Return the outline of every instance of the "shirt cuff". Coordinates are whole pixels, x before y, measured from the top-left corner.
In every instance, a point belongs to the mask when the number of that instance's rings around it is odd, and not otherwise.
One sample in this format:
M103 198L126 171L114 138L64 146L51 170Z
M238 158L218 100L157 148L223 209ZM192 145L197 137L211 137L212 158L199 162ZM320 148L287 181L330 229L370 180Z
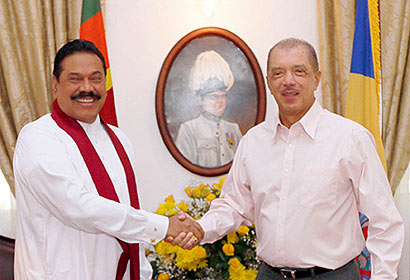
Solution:
M219 239L212 239L209 229L210 227L210 225L208 225L205 219L201 218L201 219L197 221L202 228L204 232L204 237L201 241L200 244L211 243L212 243Z
M168 217L149 212L143 210L139 210L139 211L143 211L145 216L147 217L149 222L148 223L145 230L147 235L151 237L150 241L153 245L164 239L168 230L169 221Z

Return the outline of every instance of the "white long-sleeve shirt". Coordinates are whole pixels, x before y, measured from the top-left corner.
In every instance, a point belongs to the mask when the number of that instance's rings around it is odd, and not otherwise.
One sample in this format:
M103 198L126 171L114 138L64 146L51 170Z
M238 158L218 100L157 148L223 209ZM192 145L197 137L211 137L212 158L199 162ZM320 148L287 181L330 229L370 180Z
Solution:
M372 269L372 280L392 280L396 278L403 243L404 229L402 220L393 202L390 187L383 168L376 151L373 137L368 131L358 124L322 109L316 101L303 118L288 129L280 123L278 116L251 129L244 137L238 147L232 167L222 190L221 198L213 201L209 212L199 221L205 232L204 243L213 242L228 233L235 230L243 223L255 223L257 236L257 255L268 264L277 267L289 267L304 268L316 266L334 269L342 266L357 256L366 245L371 255ZM369 217L368 240L364 240L358 216L359 211Z
M145 256L144 244L155 243L164 238L168 227L168 218L131 207L125 173L116 151L108 135L98 119L92 124L81 123L104 165L114 185L121 204L99 196L85 163L73 139L54 122L49 114L25 126L19 134L14 157L14 166L16 189L17 217L17 232L15 252L15 279L100 279L114 280L118 262L122 250L116 238L132 243L140 243L140 260L141 280L151 279L152 269ZM134 160L133 150L129 140L118 128L112 127L125 149L131 161ZM129 279L128 272L123 279Z

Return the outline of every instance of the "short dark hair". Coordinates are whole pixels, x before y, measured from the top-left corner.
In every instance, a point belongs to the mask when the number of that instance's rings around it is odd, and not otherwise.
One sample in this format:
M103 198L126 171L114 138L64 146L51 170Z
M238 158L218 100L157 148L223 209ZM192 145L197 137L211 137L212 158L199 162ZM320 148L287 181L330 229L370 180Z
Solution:
M319 65L317 56L316 52L314 48L311 44L304 40L295 38L288 38L280 41L273 46L270 50L268 54L267 65L267 69L269 72L270 60L271 54L273 50L277 48L286 49L292 49L299 46L304 46L308 51L308 58L312 66L314 71L317 72L319 69Z
M95 45L95 44L89 41L85 40L76 39L67 43L60 48L57 52L54 62L53 74L58 82L62 71L62 63L64 59L68 56L78 52L83 52L90 53L94 54L98 56L102 62L104 70L106 76L106 66L105 62L104 57L100 51Z

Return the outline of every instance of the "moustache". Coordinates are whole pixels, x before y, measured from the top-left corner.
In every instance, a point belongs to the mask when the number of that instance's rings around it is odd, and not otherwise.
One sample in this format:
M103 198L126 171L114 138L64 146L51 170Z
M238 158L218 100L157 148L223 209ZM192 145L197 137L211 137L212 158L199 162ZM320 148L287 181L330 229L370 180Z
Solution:
M297 89L293 87L287 87L281 91L286 91L284 92L289 91L296 91Z
M97 100L101 99L101 95L97 93L91 92L80 92L80 93L71 97L71 100L73 100L77 98L82 98L89 97L99 99Z
M298 90L296 88L292 87L287 87L283 89L282 88L281 93L292 92L298 92Z

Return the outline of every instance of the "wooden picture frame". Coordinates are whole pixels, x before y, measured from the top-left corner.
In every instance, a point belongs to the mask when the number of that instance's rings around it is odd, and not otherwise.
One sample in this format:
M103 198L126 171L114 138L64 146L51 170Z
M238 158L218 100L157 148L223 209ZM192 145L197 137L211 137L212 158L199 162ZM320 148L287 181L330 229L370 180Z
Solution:
M217 176L227 173L231 167L232 161L207 166L196 162L183 154L176 144L179 130L183 123L196 118L200 116L203 108L200 104L203 96L199 97L192 89L190 75L196 59L200 53L213 51L219 54L229 65L234 78L233 86L226 90L225 105L222 119L229 125L238 125L243 136L248 129L264 120L266 109L266 95L264 79L260 67L254 54L244 41L230 31L215 27L206 27L192 31L177 42L165 59L159 75L156 91L156 116L161 136L167 148L173 157L185 168L194 173L205 176ZM220 144L229 147L223 149L228 150L237 145L230 133L222 131Z

